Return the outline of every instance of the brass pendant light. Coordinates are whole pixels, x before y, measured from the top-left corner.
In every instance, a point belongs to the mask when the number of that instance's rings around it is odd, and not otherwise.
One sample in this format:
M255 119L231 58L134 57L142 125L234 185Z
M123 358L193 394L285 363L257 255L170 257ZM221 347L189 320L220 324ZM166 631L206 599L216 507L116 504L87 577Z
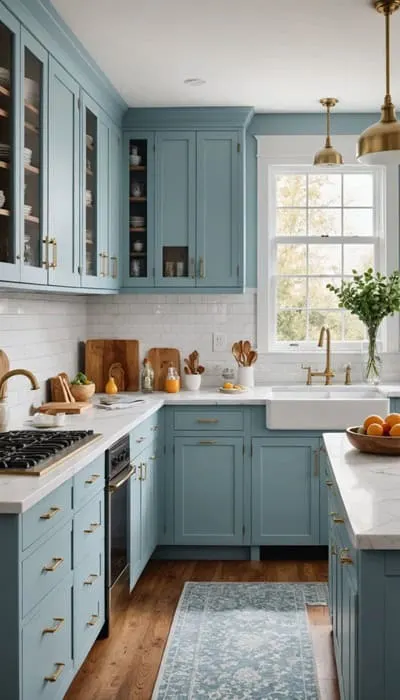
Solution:
M330 111L339 101L335 98L322 98L320 101L321 105L327 109L327 132L325 146L314 155L314 166L337 166L343 164L343 159L341 154L337 150L332 147L330 136Z
M390 16L400 8L400 0L376 0L374 4L377 11L385 16L386 71L386 93L381 110L381 120L367 128L359 137L357 155L358 161L368 164L395 164L400 163L400 124L397 119L395 109L390 92Z

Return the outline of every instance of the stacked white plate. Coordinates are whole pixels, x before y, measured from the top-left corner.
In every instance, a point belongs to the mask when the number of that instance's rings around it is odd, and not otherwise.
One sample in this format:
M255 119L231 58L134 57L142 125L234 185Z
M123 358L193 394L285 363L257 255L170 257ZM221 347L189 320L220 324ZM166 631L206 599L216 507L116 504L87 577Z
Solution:
M7 87L9 86L10 78L10 72L7 68L0 66L0 85Z
M86 134L86 144L88 147L92 147L94 143L94 138L90 134Z
M30 215L32 211L32 206L30 205L24 205L24 216L25 218L29 216L31 216Z
M40 95L39 88L39 84L35 81L29 78L25 77L24 80L24 88L25 102L31 104L35 106L39 106L39 99Z
M24 164L26 165L30 165L32 160L32 150L28 148L25 147L24 150Z
M144 217L140 216L132 216L130 219L131 226L134 228L140 228L144 226Z
M7 161L9 160L10 152L10 145L8 144L1 144L0 142L0 160Z
M92 192L90 190L86 190L86 205L90 206L92 203Z

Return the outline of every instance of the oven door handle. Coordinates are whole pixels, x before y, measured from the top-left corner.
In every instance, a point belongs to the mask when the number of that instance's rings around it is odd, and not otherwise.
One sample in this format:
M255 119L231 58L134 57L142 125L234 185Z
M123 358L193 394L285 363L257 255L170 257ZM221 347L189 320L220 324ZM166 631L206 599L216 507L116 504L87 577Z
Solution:
M115 492L127 482L135 472L137 468L130 466L112 480L108 483L108 489L111 494Z

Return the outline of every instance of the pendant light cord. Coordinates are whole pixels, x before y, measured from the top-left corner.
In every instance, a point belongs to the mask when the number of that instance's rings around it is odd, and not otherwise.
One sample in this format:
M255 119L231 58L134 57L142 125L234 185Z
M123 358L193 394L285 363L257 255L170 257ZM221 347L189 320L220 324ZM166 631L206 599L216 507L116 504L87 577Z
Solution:
M391 102L390 87L390 19L391 11L388 6L385 13L385 31L386 53L386 94L385 101Z
M332 148L330 136L330 106L328 103L327 108L327 119L326 117L327 131L325 147L328 148Z

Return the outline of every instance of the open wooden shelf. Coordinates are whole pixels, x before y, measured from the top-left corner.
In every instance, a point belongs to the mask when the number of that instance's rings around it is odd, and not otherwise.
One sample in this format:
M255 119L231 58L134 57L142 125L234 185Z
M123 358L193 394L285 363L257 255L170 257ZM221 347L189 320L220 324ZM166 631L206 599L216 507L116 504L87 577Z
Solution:
M27 221L31 223L39 224L39 218L31 215L23 217L25 221Z
M134 251L130 252L130 257L146 257L147 255L147 253L145 252L137 252Z
M10 211L6 209L2 208L0 210L0 215L5 216L10 216Z
M131 171L139 171L143 172L147 170L146 166L135 166L131 165L130 168Z
M9 97L10 95L10 90L7 88L1 85L0 86L0 94L4 95Z
M147 229L145 228L132 228L131 226L130 231L131 232L138 232L143 233L141 232L146 232Z
M145 202L147 201L147 197L130 197L130 201L133 202Z
M25 108L33 113L33 114L38 115L40 114L40 112L39 108L30 103L26 102L25 101L24 106Z
M24 169L29 172L36 174L38 174L40 173L40 169L38 167L28 164L25 163L24 165Z

